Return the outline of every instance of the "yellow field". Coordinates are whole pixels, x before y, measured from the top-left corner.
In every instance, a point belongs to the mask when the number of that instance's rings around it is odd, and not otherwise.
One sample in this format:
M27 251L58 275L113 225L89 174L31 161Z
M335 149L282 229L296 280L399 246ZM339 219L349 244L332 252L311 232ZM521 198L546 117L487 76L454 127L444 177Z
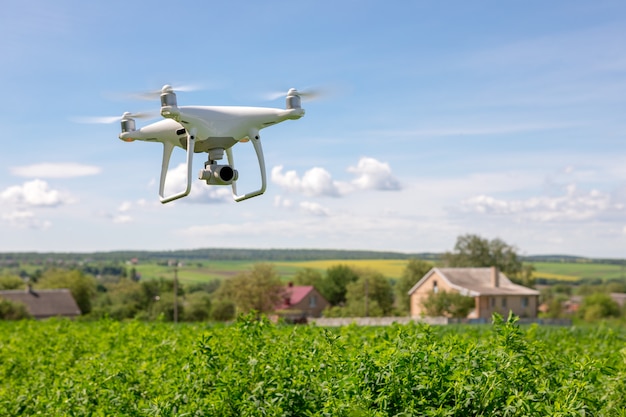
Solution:
M401 276L405 268L408 261L406 260L377 260L373 259L363 260L322 260L295 262L275 262L274 265L284 266L288 266L300 268L309 268L319 270L322 272L326 271L328 268L339 265L346 265L353 268L371 269L380 273L389 278L397 278Z
M578 276L560 274L545 272L539 272L535 271L534 273L533 271L533 276L535 279L540 278L562 281L577 281L581 278Z
M389 278L399 278L402 274L408 261L406 260L385 260L381 259L353 260L335 259L333 260L323 260L292 262L274 262L274 264L280 267L291 268L309 268L325 272L328 268L339 265L346 265L355 268L370 269L381 273ZM573 282L579 280L580 276L540 271L535 271L533 274L534 278L541 278L553 280Z

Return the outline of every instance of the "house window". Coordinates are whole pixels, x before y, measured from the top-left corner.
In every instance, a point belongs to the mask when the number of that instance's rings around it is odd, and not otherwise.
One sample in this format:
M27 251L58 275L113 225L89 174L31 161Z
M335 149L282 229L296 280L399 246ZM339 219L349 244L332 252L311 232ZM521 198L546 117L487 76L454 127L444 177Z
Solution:
M528 297L522 297L521 302L521 304L523 308L527 308L529 304L529 302Z
M494 306L495 308L496 302L496 297L490 297L490 301L492 309Z
M317 302L316 297L315 295L311 295L309 298L309 307L313 308L317 306Z
M507 305L507 301L506 297L503 297L502 300L502 307L506 307Z
M433 291L434 293L438 293L438 288L437 281L433 281Z

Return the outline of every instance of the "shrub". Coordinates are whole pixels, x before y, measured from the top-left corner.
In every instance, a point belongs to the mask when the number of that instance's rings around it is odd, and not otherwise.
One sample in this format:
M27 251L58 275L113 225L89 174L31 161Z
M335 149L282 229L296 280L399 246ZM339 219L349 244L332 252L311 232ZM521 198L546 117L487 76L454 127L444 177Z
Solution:
M0 297L0 319L9 320L19 320L29 318L31 318L31 316L27 309L25 305L21 303L16 303L5 299Z

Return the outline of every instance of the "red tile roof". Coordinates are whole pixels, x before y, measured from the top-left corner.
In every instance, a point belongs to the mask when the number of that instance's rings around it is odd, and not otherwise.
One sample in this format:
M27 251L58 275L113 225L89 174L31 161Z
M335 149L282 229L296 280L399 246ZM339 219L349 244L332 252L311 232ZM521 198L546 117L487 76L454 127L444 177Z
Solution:
M293 305L297 304L303 300L314 288L313 286L288 286L285 290L282 303L276 309L283 309L288 308Z

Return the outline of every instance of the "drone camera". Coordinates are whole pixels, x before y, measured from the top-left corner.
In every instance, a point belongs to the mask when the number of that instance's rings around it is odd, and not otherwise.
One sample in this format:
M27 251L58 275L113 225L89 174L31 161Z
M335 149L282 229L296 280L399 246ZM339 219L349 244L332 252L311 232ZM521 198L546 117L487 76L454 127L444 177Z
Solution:
M238 171L234 169L229 165L221 165L212 163L214 164L205 164L205 168L200 171L199 175L199 179L204 180L210 185L230 185L234 181L238 180Z

